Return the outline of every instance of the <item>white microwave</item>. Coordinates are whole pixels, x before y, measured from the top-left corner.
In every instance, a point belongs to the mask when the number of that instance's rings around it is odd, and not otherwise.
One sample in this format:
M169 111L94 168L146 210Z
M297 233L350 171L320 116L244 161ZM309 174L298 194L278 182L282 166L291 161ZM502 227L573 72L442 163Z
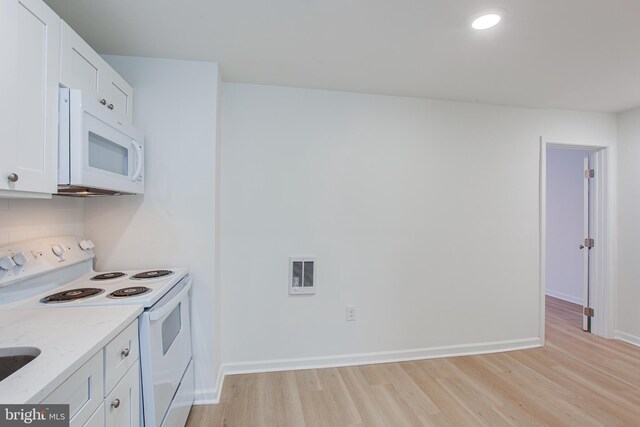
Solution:
M94 97L85 96L80 90L60 88L59 105L59 134L58 195L85 196L130 194L144 194L144 138L142 133L133 126L120 121L115 113L101 107Z

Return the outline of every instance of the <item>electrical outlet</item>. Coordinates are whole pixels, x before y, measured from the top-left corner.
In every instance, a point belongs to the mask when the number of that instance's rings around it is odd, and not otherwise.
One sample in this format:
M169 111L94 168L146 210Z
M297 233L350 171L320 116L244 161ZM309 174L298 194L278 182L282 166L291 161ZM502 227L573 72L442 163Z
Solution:
M357 307L354 305L347 305L346 312L346 320L349 321L353 321L357 320Z

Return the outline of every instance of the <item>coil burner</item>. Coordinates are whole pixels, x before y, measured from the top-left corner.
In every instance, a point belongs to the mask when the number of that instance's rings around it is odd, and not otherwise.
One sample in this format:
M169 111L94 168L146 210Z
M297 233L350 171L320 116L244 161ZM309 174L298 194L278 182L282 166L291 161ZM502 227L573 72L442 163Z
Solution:
M98 281L107 280L113 279L125 276L126 274L122 272L107 272L109 273L105 273L99 274L90 278L90 280Z
M113 299L132 297L144 294L150 291L152 289L145 287L130 287L126 288L120 289L111 293L106 297L111 298L115 298Z
M132 276L131 277L132 280L138 280L153 279L171 275L172 274L174 274L174 272L169 270L150 270L152 271L147 271L136 274Z
M77 300L82 299L101 294L105 290L97 288L78 288L64 291L47 296L41 299L40 302L45 304L52 303L59 303Z

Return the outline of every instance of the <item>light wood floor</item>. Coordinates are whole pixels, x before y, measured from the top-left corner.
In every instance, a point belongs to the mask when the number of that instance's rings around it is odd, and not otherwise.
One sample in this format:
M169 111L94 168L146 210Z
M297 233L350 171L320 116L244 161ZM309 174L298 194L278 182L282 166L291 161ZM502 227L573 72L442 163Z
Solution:
M598 426L640 426L640 349L618 341L603 339L581 332L580 306L551 298L547 298L547 342L544 348L486 355L353 367L230 376L226 378L220 404L193 407L187 427L212 426L423 426Z

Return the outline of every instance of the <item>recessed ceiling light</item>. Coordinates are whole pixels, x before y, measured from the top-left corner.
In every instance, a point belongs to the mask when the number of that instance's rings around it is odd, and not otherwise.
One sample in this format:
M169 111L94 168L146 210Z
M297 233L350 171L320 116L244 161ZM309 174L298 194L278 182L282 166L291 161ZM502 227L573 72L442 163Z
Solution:
M502 19L506 12L502 9L493 9L489 10L485 10L480 12L473 17L471 27L477 30L485 30L493 27L499 23Z

